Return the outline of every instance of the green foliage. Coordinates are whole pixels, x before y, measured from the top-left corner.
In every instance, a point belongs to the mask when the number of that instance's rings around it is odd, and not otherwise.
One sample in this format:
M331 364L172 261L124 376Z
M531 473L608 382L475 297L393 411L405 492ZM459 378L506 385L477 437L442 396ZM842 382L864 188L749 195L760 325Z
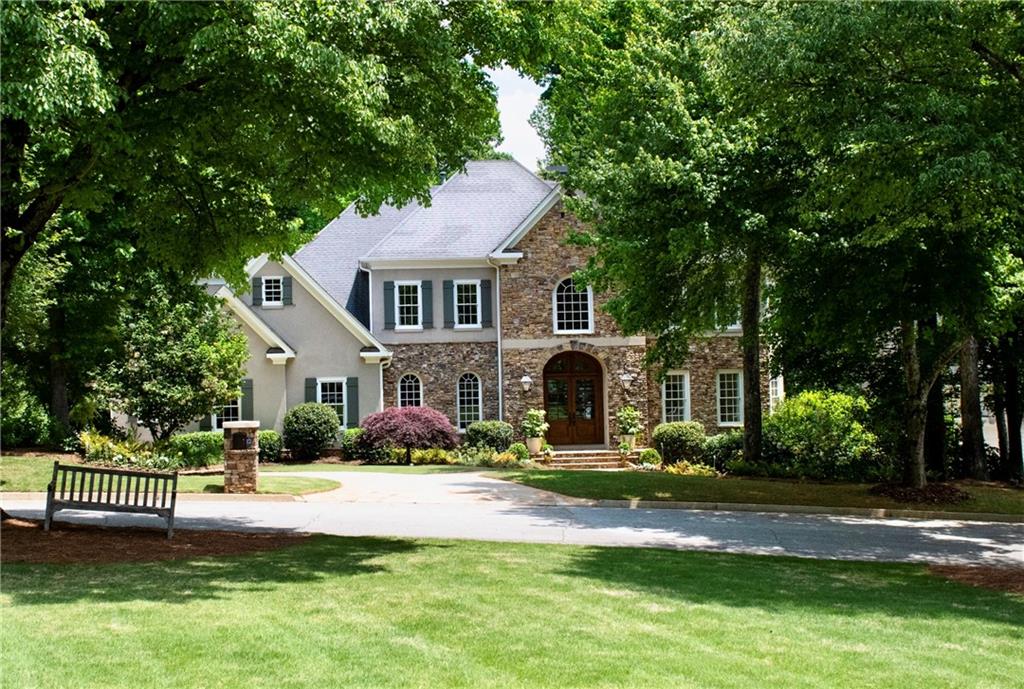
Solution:
M743 453L743 433L738 431L731 431L707 437L704 446L705 461L709 463L717 470L722 470L731 462L742 459Z
M283 440L281 434L271 429L258 430L259 458L260 463L275 462L279 462L283 447Z
M469 425L466 431L466 443L472 446L484 446L493 448L501 452L507 450L514 440L514 430L511 424L501 421L478 421Z
M516 442L508 447L508 452L512 454L521 462L525 462L529 461L530 457L528 449L524 443Z
M713 467L700 463L693 463L685 461L681 461L676 463L668 465L665 470L669 474L685 476L710 477L717 477L718 473Z
M774 414L767 419L765 426L766 449L765 461L784 474L797 477L833 480L872 481L890 477L879 456L876 436L865 427L864 422L868 413L868 405L864 398L830 391L805 391L784 401Z
M160 445L161 452L169 456L178 456L181 460L180 465L184 467L202 467L221 463L223 459L223 448L224 438L222 433L213 431L176 434Z
M680 461L699 462L703 460L704 456L705 433L703 427L700 423L692 421L672 422L660 424L656 427L652 435L654 446L667 463L675 463Z
M133 439L121 440L112 439L97 432L88 430L80 432L79 437L83 452L84 462L105 466L158 471L173 471L185 466L182 456L178 454L171 454L156 450L151 446Z
M627 405L619 409L617 413L617 421L620 434L634 435L640 432L641 428L641 416L639 411L635 406Z
M351 428L345 430L342 434L340 445L343 457L350 461L358 461L369 464L382 464L389 463L392 459L391 447L387 445L375 445L362 428Z
M522 458L521 453L517 453L510 450L503 452L498 452L494 448L479 446L462 446L451 453L455 464L470 466L493 467L501 467L505 468L530 466L528 452L526 459Z
M549 428L549 424L545 421L546 411L541 409L528 409L525 414L521 425L521 429L525 437L530 438L543 437Z
M336 440L340 427L340 422L334 409L328 405L316 403L303 403L292 408L286 413L283 424L285 446L291 451L293 460L314 460L318 458L321 451L327 448Z
M154 438L164 440L195 419L204 416L238 396L245 363L249 356L246 338L214 298L207 296L200 286L181 284L170 287L161 284L124 310L119 321L124 349L102 372L101 387L113 409L134 417L152 432Z
M3 361L2 384L0 384L0 407L3 411L0 415L0 444L7 448L39 445L45 443L50 437L51 420L45 407L35 394L29 389L23 373L19 368Z
M449 465L457 463L457 455L451 451L439 448L432 448L428 449L414 449L410 451L411 464L416 465ZM406 461L406 448L391 448L390 452L391 456L391 463L401 464Z
M638 460L639 459L640 464L645 465L661 466L663 460L661 455L655 448L646 448L640 452Z

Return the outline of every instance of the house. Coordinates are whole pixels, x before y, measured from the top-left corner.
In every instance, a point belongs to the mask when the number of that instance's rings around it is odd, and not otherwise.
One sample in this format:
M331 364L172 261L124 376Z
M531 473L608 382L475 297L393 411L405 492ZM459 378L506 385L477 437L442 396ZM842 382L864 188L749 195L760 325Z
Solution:
M361 218L351 206L294 255L277 262L264 257L250 262L251 291L237 296L225 285L211 285L239 320L249 342L251 356L242 398L202 424L210 428L233 418L256 418L264 428L281 428L286 409L308 400L333 405L346 427L355 427L364 416L389 406L427 405L446 413L460 430L480 419L502 419L517 425L528 408L546 408L553 446L616 446L615 414L624 404L639 407L649 428L661 421L697 419L711 432L742 426L742 358L736 329L694 341L689 358L659 383L642 366L648 343L646 336L623 336L590 287L574 283L572 274L588 260L586 248L565 245L565 238L580 222L563 208L561 187L538 177L512 160L471 161L465 170L431 190L431 206L383 207L377 216ZM781 396L781 383L762 381L764 400Z

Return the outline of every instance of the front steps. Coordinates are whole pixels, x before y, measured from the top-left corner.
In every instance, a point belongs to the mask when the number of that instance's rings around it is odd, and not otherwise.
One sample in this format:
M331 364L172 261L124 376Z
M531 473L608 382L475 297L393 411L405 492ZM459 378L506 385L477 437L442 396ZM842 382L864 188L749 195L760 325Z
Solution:
M579 470L620 469L626 466L621 455L617 450L596 449L582 449L580 450L557 450L543 462L545 467L553 469Z

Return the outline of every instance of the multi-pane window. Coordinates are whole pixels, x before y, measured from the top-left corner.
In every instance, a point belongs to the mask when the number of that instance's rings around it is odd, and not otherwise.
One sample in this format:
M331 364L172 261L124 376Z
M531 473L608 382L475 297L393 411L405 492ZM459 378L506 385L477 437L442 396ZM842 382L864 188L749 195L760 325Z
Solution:
M588 333L592 331L592 292L587 286L579 290L571 277L559 283L553 295L554 329L555 333Z
M465 430L472 423L482 420L482 397L481 382L478 376L472 373L464 373L459 379L457 386L457 400L458 430Z
M741 425L743 421L742 408L742 374L738 371L719 371L717 377L718 424L722 426L735 425Z
M399 379L398 386L398 407L417 407L422 406L422 385L420 380L415 374L405 374Z
M219 430L223 428L223 423L237 421L241 420L241 398L236 398L223 407L220 412L211 415L211 425L212 429Z
M454 281L455 314L455 328L476 328L481 326L480 281Z
M397 282L395 306L396 312L396 327L414 329L422 327L421 312L421 282Z
M662 385L662 392L663 422L686 421L690 420L689 383L688 373L684 371L672 371L667 374Z
M345 383L344 379L334 379L326 378L317 380L317 402L327 405L334 409L337 414L343 428L345 424Z
M782 376L774 377L769 380L769 413L774 413L784 398L784 386Z
M264 306L271 305L282 305L284 296L283 283L283 278L278 276L276 277L266 277L262 278L262 302Z

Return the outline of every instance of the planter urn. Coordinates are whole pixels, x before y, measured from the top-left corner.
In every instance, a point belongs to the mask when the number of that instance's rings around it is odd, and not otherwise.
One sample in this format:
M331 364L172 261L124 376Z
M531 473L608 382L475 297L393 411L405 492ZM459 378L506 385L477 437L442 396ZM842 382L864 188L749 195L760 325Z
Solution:
M531 456L540 455L543 441L543 437L532 437L526 439L526 445Z

